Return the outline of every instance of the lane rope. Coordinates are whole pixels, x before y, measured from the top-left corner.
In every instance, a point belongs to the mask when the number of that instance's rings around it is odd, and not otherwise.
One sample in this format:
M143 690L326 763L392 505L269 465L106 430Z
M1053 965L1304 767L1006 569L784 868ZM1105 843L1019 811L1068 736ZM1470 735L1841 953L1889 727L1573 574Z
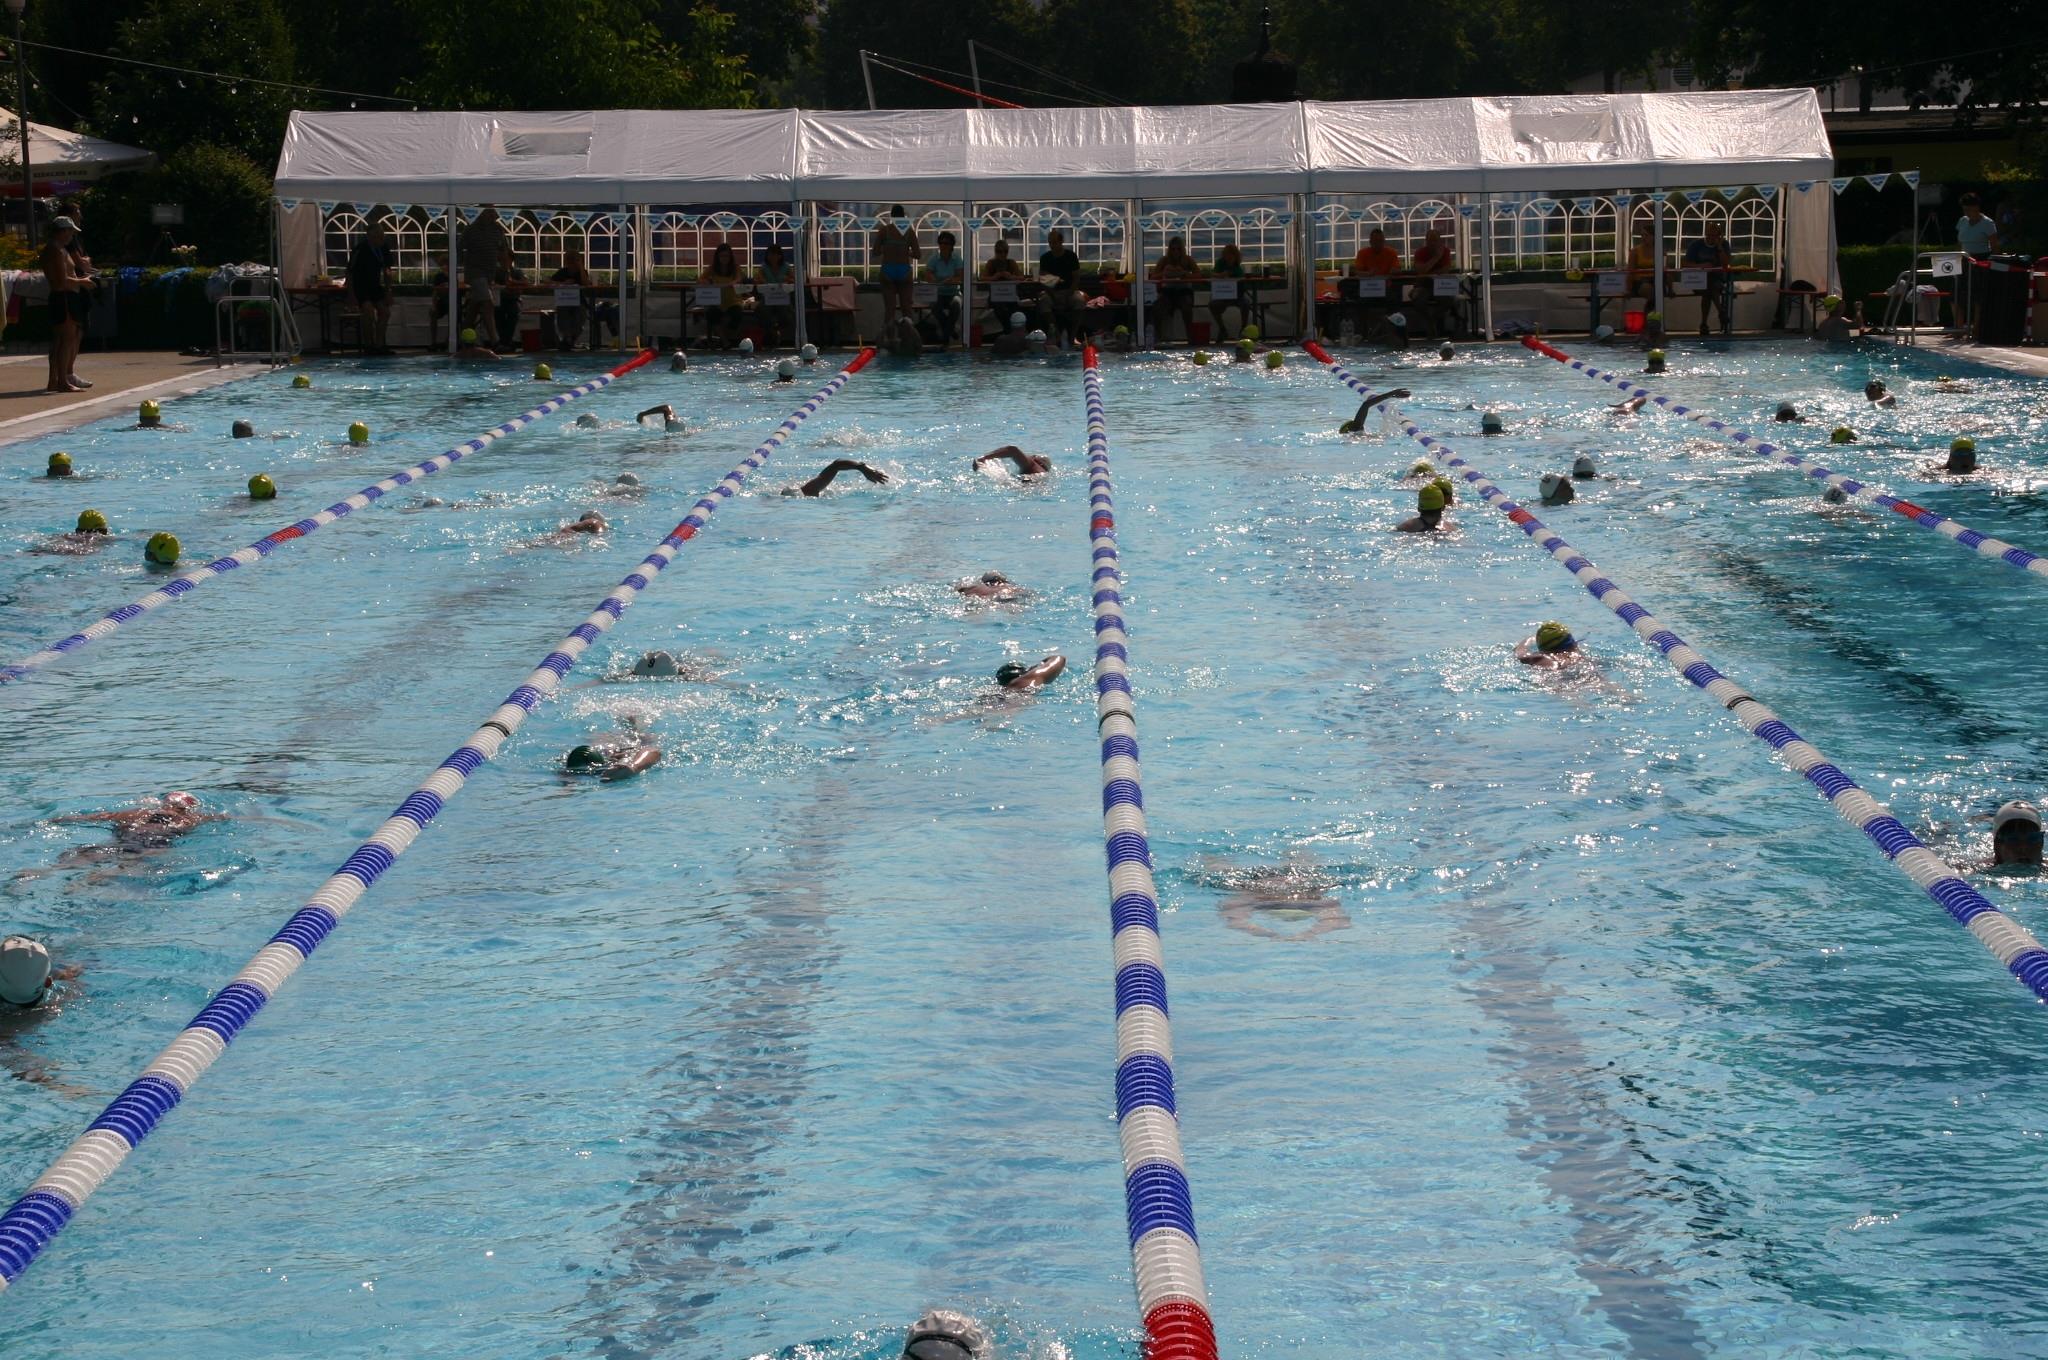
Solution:
M1443 459L1484 499L1576 578L1587 591L1666 658L1682 677L1720 702L1754 736L1769 745L1788 766L1814 786L1842 819L1862 832L1888 859L1987 948L2040 999L2048 1000L2048 949L1968 883L1872 797L1776 714L1723 674L1645 608L1625 594L1591 562L1448 446L1425 433L1402 412L1397 416L1405 433ZM1354 391L1368 398L1374 393L1312 340L1304 348Z
M231 981L217 992L191 1022L0 1217L0 1289L21 1275L93 1193L174 1107L365 893L436 817L478 768L493 758L533 710L553 694L586 649L610 628L708 520L806 419L870 362L876 351L869 347L823 386L709 493L609 595L541 661L540 665L350 856Z
M650 362L655 356L650 349L590 381L563 392L545 402L430 459L396 473L311 516L276 530L242 549L183 574L137 600L111 610L94 623L10 665L0 666L0 685L21 680L34 671L118 630L125 624L183 596L205 582L268 557L275 550L371 504L392 491L440 471L489 446L492 442L528 427L571 402L606 387L615 380Z
M1166 981L1141 783L1135 714L1130 684L1105 413L1097 352L1091 345L1083 353L1089 475L1094 625L1097 640L1094 670L1100 743L1104 835L1111 902L1118 1062L1115 1085L1134 1279L1145 1335L1144 1360L1216 1360L1218 1349L1207 1297L1178 1126Z
M1866 484L1712 417L1709 413L1675 402L1621 375L1591 365L1533 337L1523 337L1524 346L1632 396L1640 395L1665 412L1693 421L1753 453L1777 463L1805 471L1808 476L1837 487L1858 502L1893 512L1983 557L1999 560L2018 569L2048 577L2048 558L1979 531L1906 500L1870 489Z

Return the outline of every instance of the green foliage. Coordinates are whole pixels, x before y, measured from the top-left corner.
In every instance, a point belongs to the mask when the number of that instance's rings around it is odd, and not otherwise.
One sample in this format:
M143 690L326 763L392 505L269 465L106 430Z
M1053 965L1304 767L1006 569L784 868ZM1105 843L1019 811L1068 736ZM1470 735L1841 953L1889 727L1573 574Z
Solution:
M125 65L102 65L94 91L92 131L166 155L198 140L273 164L292 102L290 91L252 84L237 85ZM152 0L141 13L121 26L113 50L117 55L223 73L288 79L295 66L292 38L276 0Z
M178 241L196 246L199 260L213 265L269 258L270 174L240 152L198 141L171 154L158 167L141 174L121 177L93 194L87 204L87 227L96 263L105 266L117 259L147 259L160 239L161 229L151 224L149 210L155 202L179 203L184 207L185 225L172 230Z
M818 61L804 97L814 107L867 108L859 52L864 49L957 72L967 69L966 41L973 38L1035 60L1045 54L1033 40L1038 15L1028 0L984 0L966 5L956 0L834 0L826 9L819 28ZM878 103L883 107L959 107L974 102L899 73L878 68L874 72ZM965 85L955 77L941 77Z
M1042 37L1034 50L1018 50L1017 54L1132 105L1204 102L1212 93L1203 77L1210 36L1200 29L1192 0L1126 0L1112 5L1096 0L1051 0L1042 13ZM1025 86L1053 90L1072 97L1072 91L1024 68L984 59L982 71ZM1046 102L1012 90L996 91L1022 103Z
M1863 302L1874 317L1882 315L1883 301L1870 299L1869 295L1889 288L1899 275L1913 267L1914 253L1910 245L1888 245L1842 246L1838 252L1838 265L1841 275L1842 296L1850 303ZM1935 248L1939 243L1923 243L1923 249ZM1824 282L1815 278L1815 284Z
M656 21L661 30L677 42L687 42L697 21L692 11L707 7L732 19L729 48L742 59L751 77L776 89L785 87L814 59L818 0L661 0Z

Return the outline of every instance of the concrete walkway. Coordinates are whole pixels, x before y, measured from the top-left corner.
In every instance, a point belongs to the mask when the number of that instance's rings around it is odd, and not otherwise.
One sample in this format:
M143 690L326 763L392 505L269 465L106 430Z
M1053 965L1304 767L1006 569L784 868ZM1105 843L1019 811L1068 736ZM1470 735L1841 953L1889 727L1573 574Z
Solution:
M72 393L46 392L47 358L44 354L0 357L0 446L78 425L137 406L145 398L179 396L268 370L261 363L217 366L212 358L188 357L162 351L83 353L76 366L79 376L95 383L91 390Z
M1996 367L2025 376L2048 377L2048 350L2036 347L2013 347L1987 346L1962 338L1945 336L1929 344L1925 339L1917 348L1929 354L1947 353L1963 359Z

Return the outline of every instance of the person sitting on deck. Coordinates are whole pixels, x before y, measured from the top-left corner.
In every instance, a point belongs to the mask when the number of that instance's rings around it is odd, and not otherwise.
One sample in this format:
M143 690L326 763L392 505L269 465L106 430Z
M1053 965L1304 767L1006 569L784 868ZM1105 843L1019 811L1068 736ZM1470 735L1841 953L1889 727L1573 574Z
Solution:
M1223 312L1234 307L1237 311L1240 334L1250 317L1241 283L1237 298L1218 301L1212 296L1208 306L1215 337L1219 341L1227 338ZM1221 247L1210 271L1212 278L1242 280L1246 277L1240 248L1236 242L1228 242Z
M1082 339L1085 331L1082 322L1085 300L1080 288L1080 262L1076 253L1066 245L1063 232L1056 228L1047 234L1047 248L1040 256L1039 273L1047 291L1040 297L1040 311L1046 318L1046 326L1055 333L1062 344Z
M778 348L794 337L796 296L796 271L779 242L771 242L765 249L763 263L756 273L755 282L757 290L763 286L789 289L787 303L771 303L756 293L757 312L766 334L766 343L771 348Z
M1192 341L1194 282L1199 276L1199 268L1188 251L1183 236L1169 238L1165 254L1153 265L1152 278L1158 284L1156 333L1161 341L1166 340L1167 320L1176 315L1181 318L1183 338Z
M937 297L929 313L937 329L937 343L943 348L951 345L959 329L961 301L961 280L965 260L956 252L957 239L951 231L941 231L937 238L937 251L926 260L924 268L925 278L937 286Z
M1441 325L1445 304L1436 296L1434 276L1451 272L1454 263L1452 250L1439 229L1431 227L1426 233L1424 243L1416 250L1410 271L1423 277L1412 285L1411 303L1421 314L1428 333L1435 334L1444 329Z

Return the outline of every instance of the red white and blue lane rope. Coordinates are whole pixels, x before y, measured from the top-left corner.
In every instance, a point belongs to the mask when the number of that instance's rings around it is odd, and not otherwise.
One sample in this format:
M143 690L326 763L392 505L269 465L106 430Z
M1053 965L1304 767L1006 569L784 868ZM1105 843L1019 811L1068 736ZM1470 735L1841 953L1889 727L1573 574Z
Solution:
M1084 353L1094 624L1097 642L1094 668L1102 774L1103 821L1111 904L1118 1060L1115 1084L1134 1278L1145 1335L1144 1360L1217 1360L1217 1344L1207 1299L1178 1125L1164 961L1141 785L1136 723L1130 683L1106 424L1097 354L1091 345Z
M1974 888L1865 791L1771 710L1742 689L1599 571L1596 566L1449 447L1420 430L1403 412L1398 416L1404 432L1438 455L1490 504L1575 577L1590 594L1663 655L1684 678L1719 701L1752 734L1769 745L1789 767L1815 787L1843 820L1863 832L1881 852L1973 935L2041 999L2048 1000L2048 949ZM1312 341L1304 347L1358 394L1372 396L1371 390Z
M2000 560L2015 568L2048 577L2048 558L1981 532L1904 499L1870 489L1865 484L1686 405L1679 404L1619 374L1597 368L1533 337L1524 337L1524 346L1632 396L1643 396L1660 409L1699 424L1755 454L1785 466L1804 470L1808 476L1836 487L1856 501L1893 512L1986 558Z
M554 693L585 650L610 627L709 519L804 421L872 359L871 347L823 386L702 500L485 721L465 743L454 751L339 868L157 1057L0 1217L0 1288L17 1279L93 1193L184 1096L260 1009L265 1006L363 895L438 815L477 769L494 757L533 710Z
M114 609L85 628L9 665L0 666L0 684L11 683L113 632L125 624L183 596L205 582L268 557L275 550L375 502L393 490L436 473L508 435L514 434L575 400L606 387L615 380L650 362L655 354L650 350L590 381L563 392L545 402L430 459L396 473L311 516L277 530L243 548L183 574L137 600Z

